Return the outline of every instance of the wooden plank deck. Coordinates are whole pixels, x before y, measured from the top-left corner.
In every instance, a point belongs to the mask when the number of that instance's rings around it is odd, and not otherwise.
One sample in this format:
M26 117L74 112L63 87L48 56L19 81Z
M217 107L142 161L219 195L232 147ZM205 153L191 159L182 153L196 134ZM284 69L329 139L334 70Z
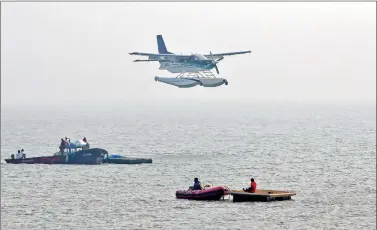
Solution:
M291 191L270 190L265 190L257 189L255 193L244 192L243 190L233 190L229 193L233 196L233 202L258 201L265 201L263 202L271 201L290 200L292 196L296 195L296 193Z

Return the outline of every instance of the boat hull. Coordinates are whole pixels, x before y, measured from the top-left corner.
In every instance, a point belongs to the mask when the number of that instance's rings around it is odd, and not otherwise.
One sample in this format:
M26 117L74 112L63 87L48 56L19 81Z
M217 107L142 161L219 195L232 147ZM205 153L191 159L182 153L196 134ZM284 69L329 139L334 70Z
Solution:
M66 156L43 156L41 157L36 157L20 159L5 159L6 163L13 164L65 164L66 162Z
M121 158L112 158L104 159L103 163L116 164L139 164L148 163L152 163L152 159L142 158L137 158L123 157Z
M228 194L229 190L226 187L220 186L212 188L203 190L180 190L176 191L176 198L180 199L197 200L220 200L223 196Z
M6 163L15 164L82 164L95 165L103 163L104 156L108 153L106 150L98 148L91 149L83 150L66 155L48 156L36 157L20 159L5 159Z

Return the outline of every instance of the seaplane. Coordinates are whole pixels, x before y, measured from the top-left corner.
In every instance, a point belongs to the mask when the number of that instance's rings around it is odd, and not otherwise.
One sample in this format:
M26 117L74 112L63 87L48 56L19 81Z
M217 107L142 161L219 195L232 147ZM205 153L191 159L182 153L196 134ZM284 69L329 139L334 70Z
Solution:
M217 64L227 56L251 53L251 51L243 51L224 53L217 53L213 54L210 50L210 53L205 55L199 54L183 55L185 54L175 54L167 50L164 40L162 35L157 35L158 54L150 53L134 52L128 54L132 55L145 56L149 58L145 60L134 60L134 62L159 62L160 64L159 70L166 70L172 73L178 73L178 77L161 77L155 76L155 81L157 81L176 86L180 88L190 88L199 85L205 87L215 87L223 85L223 84L228 85L228 81L223 78L218 78L210 71L214 68L219 76L220 73Z

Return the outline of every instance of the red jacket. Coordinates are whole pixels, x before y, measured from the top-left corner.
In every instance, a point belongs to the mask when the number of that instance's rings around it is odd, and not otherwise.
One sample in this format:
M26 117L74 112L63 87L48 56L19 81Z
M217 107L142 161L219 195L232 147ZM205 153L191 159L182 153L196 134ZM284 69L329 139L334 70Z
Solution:
M255 193L257 186L256 182L251 182L251 187L250 185L251 189L250 192L253 193Z

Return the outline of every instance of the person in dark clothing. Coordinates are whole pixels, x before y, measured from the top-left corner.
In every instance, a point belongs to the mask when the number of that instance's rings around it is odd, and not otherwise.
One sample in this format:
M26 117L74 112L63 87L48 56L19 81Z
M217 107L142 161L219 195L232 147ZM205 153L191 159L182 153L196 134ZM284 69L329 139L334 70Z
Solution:
M25 159L26 157L26 153L25 155L24 149L21 149L22 158Z
M61 143L59 147L61 153L64 153L64 149L66 145L66 143L62 137L61 139Z
M202 187L200 181L199 182L198 178L194 178L194 183L193 190L202 190Z
M254 182L254 178L249 179L251 180L251 184L249 188L245 189L244 188L242 189L246 192L255 193L257 185L255 181Z

